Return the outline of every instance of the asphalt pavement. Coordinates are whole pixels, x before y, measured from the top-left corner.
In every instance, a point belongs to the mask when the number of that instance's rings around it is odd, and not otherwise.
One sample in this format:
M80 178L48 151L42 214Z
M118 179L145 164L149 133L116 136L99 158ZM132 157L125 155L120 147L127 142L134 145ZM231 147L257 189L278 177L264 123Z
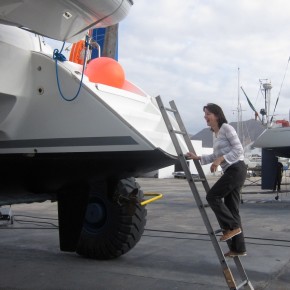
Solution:
M57 204L49 202L17 205L11 207L14 217L14 224L2 221L0 225L0 289L38 289L65 290L92 289L109 290L113 289L124 290L161 290L174 289L215 290L228 289L219 261L207 233L200 214L186 180L180 179L167 179L141 178L138 181L144 192L156 192L164 194L162 198L146 206L148 211L146 229L140 241L130 252L115 260L101 261L86 259L74 253L67 253L59 251L57 212ZM248 256L241 258L245 270L255 290L285 290L290 289L290 187L287 183L282 184L282 192L278 195L270 191L261 190L259 178L249 178L243 190L240 210L246 239ZM230 257L227 261L236 279L240 280L233 261ZM214 228L218 228L216 220L210 208L206 211ZM211 185L218 177L209 175L208 180ZM205 201L205 194L199 183L201 199ZM221 247L226 251L227 243L221 243Z

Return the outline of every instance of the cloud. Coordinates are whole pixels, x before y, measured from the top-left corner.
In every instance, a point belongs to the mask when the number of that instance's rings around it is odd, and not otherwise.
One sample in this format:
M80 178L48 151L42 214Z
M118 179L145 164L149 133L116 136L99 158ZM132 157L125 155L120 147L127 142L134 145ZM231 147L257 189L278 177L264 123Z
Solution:
M238 68L240 68L240 84L245 90L254 105L259 109L263 107L264 103L263 97L259 90L259 79L269 79L272 83L272 110L277 98L286 68L290 53L289 28L290 1L284 0L271 1L267 0L245 0L235 1L217 0L199 1L185 0L181 2L177 0L156 0L150 4L145 0L136 0L127 18L120 23L119 34L119 60L126 72L126 77L148 92L152 96L161 95L165 102L174 99L189 131L194 134L206 126L203 117L202 106L209 102L215 102L222 106L229 121L237 121L236 111L239 93L242 106L244 121L254 117L242 93L238 91ZM282 87L280 98L276 111L278 119L288 118L289 109L290 77L290 71Z

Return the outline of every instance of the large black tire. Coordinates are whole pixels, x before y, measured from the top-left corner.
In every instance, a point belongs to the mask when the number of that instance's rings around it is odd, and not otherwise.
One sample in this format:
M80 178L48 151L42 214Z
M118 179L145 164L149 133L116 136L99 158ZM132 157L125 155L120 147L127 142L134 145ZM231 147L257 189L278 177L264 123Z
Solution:
M144 206L140 206L140 202L143 198L143 193L138 184L134 178L121 179L114 190L112 195L103 184L96 183L92 188L89 195L89 199L81 233L77 248L77 253L86 257L96 259L110 259L118 257L124 254L134 247L140 239L143 233L146 222L147 211Z

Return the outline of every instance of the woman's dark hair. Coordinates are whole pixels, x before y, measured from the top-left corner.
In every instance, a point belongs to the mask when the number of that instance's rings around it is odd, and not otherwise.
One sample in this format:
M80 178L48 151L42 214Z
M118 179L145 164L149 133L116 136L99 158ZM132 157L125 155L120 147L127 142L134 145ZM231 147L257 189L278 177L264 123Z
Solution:
M203 107L203 110L204 112L206 108L210 113L213 113L217 118L217 120L219 128L221 128L222 124L227 123L227 119L226 119L222 109L217 105L212 103L208 103L207 105Z

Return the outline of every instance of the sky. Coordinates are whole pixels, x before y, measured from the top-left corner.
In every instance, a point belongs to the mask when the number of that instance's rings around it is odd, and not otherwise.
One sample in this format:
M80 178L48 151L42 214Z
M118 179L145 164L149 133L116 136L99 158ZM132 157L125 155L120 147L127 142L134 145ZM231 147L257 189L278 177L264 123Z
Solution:
M202 107L208 103L216 103L222 107L229 123L238 120L238 100L240 100L242 120L248 120L254 117L254 113L249 106L245 97L240 89L241 85L258 112L265 106L264 99L260 89L260 80L271 82L273 87L271 91L270 113L273 114L274 106L279 95L279 99L275 113L275 119L289 119L290 99L290 73L288 69L288 62L290 54L290 1L286 0L175 0L134 0L134 4L129 14L119 25L119 62L125 71L126 78L140 87L152 96L160 95L165 104L174 99L188 132L194 135L206 127Z

